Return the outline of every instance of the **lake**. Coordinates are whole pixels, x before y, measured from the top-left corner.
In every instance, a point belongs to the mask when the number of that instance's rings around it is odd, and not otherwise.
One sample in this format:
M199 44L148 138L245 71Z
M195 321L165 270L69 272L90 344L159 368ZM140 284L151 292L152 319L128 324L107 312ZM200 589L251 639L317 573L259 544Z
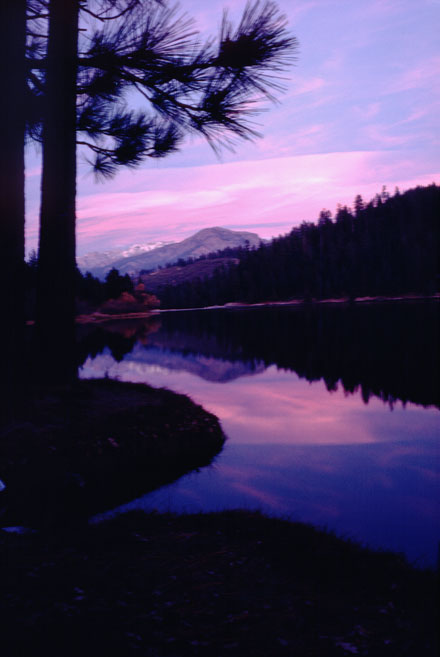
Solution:
M432 302L337 304L175 312L160 313L147 320L120 320L98 326L80 326L80 375L84 378L107 376L127 381L143 382L185 393L219 418L229 440L213 465L183 477L175 483L123 505L109 513L135 509L187 512L247 508L320 526L373 547L404 552L411 561L420 565L435 565L439 540L440 494L438 352L438 303Z

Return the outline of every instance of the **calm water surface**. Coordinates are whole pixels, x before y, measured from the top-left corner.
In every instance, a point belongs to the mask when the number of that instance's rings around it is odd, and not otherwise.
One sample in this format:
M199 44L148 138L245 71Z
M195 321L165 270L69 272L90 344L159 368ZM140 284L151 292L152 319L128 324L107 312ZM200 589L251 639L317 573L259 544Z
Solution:
M372 305L360 307L281 308L164 313L148 322L116 322L103 328L85 327L81 328L82 378L108 375L126 381L143 382L185 393L219 417L229 440L213 465L118 508L117 512L137 508L192 512L246 507L323 526L372 546L402 551L419 564L435 564L439 538L440 492L438 357L437 351L438 307L433 303Z

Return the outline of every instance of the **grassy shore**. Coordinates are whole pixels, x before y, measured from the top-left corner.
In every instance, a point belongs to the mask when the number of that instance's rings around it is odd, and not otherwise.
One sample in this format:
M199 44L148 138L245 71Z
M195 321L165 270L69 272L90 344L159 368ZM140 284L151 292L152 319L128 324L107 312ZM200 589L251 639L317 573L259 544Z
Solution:
M110 522L63 534L21 536L4 534L0 538L3 560L0 569L4 606L0 616L2 653L6 657L130 656L135 655L169 657L196 656L306 656L315 657L357 655L408 657L437 655L435 631L435 574L413 569L400 556L369 551L303 524L270 519L254 513L229 512L225 513L182 516L134 513L119 517Z

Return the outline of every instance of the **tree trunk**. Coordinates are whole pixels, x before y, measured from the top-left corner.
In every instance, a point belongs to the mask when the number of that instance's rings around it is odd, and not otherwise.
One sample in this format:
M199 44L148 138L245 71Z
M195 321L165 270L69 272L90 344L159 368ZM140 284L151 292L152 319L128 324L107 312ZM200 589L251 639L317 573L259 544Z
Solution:
M22 368L24 345L24 292L23 285L24 263L24 145L25 123L25 48L26 4L25 0L3 0L0 4L0 59L4 64L2 68L2 82L4 93L0 107L0 179L1 183L0 206L0 279L2 283L2 316L0 324L0 364L2 415L4 420L6 409L12 410L11 400L19 393L24 374Z
M79 0L50 0L49 36L47 57L46 100L43 133L43 166L41 192L39 254L37 292L37 319L38 377L53 384L66 383L74 379L77 373L75 347L75 218L76 174L76 91Z

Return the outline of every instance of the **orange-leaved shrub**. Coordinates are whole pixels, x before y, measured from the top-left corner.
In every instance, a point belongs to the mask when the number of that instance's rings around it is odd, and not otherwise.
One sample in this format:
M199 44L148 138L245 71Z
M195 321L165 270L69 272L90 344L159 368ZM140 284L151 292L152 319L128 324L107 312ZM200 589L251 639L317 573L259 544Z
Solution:
M133 293L124 292L116 299L110 299L105 302L99 307L98 312L105 314L120 314L146 312L149 310L159 307L160 302L156 296L145 292L144 284L139 284L135 289Z

